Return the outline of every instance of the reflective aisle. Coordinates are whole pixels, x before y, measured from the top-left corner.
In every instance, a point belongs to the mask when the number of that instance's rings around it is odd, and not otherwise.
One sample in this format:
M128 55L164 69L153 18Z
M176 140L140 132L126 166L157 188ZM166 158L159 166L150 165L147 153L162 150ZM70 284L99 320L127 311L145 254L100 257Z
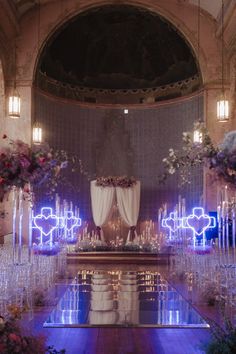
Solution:
M81 270L68 288L56 307L44 324L44 327L91 327L95 326L140 327L176 327L189 328L208 328L209 326L205 321L179 293L172 287L168 283L159 272L149 271L95 271Z

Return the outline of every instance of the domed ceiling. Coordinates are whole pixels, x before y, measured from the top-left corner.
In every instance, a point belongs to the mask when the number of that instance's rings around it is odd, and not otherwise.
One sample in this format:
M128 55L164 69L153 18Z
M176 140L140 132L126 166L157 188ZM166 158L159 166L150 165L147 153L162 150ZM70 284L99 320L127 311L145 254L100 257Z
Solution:
M133 89L154 87L171 83L186 79L198 73L196 62L191 49L179 32L159 15L137 7L122 5L115 5L96 8L80 14L72 21L68 23L56 33L44 49L39 66L42 72L54 79L75 85L105 89Z

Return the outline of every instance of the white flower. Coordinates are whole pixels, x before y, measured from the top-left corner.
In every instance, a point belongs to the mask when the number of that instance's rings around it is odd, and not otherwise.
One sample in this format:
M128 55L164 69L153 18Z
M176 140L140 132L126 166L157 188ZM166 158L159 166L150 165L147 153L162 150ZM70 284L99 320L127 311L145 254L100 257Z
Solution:
M173 149L171 149L173 148L169 149L169 156L174 156L175 154Z
M176 170L176 169L172 167L167 171L171 174L174 174Z
M68 161L63 161L60 166L62 168L66 168L68 165Z

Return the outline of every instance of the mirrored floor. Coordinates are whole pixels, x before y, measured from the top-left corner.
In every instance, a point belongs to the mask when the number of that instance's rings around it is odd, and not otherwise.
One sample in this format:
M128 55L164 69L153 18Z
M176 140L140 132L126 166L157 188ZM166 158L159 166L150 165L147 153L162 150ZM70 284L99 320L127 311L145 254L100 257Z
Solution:
M158 272L148 271L143 272L113 271L91 271L81 270L68 288L56 307L52 312L46 322L44 323L44 327L80 327L109 326L127 327L131 326L150 327L173 327L208 328L209 326L205 321L179 293L172 287L168 283Z

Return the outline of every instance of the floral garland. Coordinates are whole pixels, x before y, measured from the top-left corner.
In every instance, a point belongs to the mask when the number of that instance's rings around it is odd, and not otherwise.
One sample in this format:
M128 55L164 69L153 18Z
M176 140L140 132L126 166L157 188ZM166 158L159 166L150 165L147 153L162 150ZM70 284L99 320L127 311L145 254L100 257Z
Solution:
M120 176L121 177L115 176L110 176L108 177L98 177L96 180L96 184L97 186L106 187L114 187L129 188L134 186L137 182L137 181L134 177Z
M159 178L159 182L164 182L168 177L178 171L180 172L180 186L190 182L191 170L194 166L204 165L212 171L216 179L230 184L235 187L236 185L236 131L231 131L226 134L223 141L219 146L215 146L212 141L208 132L203 123L198 122L194 124L194 129L199 131L202 138L201 142L197 143L193 142L193 134L190 132L183 132L183 145L182 150L169 149L169 155L163 159L164 169L164 173Z

